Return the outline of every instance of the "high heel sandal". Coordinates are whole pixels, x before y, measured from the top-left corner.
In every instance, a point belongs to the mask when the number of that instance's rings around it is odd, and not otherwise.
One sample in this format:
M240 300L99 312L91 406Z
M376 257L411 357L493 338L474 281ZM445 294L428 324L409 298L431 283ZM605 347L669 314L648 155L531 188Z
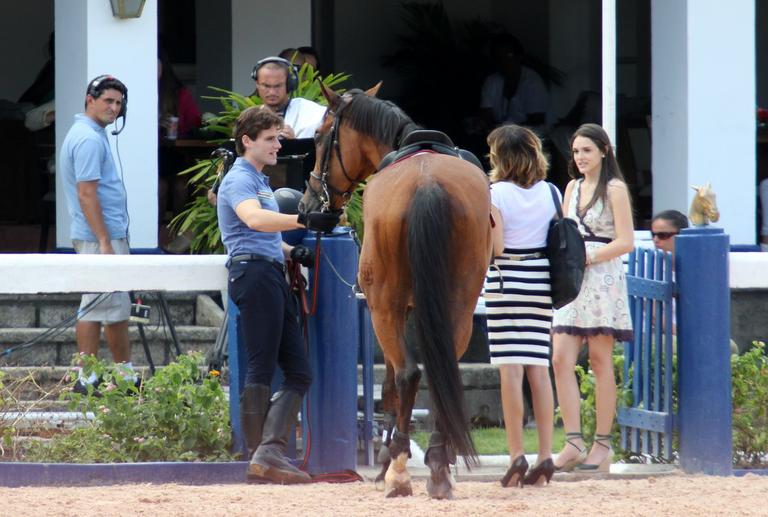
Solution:
M578 465L583 463L587 456L587 451L585 447L580 447L572 440L577 439L583 440L582 432L570 432L566 434L566 443L572 446L578 451L578 455L571 459L561 466L554 466L556 472L570 472Z
M555 471L555 467L551 458L547 458L547 459L533 467L525 476L523 480L523 485L532 485L543 486L549 483Z
M524 477L528 469L529 465L524 455L521 455L516 458L500 481L502 487L520 486L522 489Z
M601 472L609 472L611 463L613 458L613 450L611 444L612 435L608 434L609 435L596 434L595 437L594 444L598 445L608 450L608 451L604 459L598 464L590 464L582 463L575 468L580 472L594 473Z

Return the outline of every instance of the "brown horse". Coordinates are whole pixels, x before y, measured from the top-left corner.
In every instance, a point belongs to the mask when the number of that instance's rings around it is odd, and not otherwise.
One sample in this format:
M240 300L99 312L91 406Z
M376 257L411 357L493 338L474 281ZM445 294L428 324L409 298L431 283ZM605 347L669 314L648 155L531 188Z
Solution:
M491 255L490 199L488 179L479 168L457 157L433 153L418 153L390 165L371 178L366 187L364 197L365 236L360 257L358 280L367 298L373 325L387 364L384 404L396 414L396 427L390 434L389 457L378 479L384 479L386 497L413 494L405 462L410 454L409 424L421 373L417 364L415 344L405 342L406 319L410 312L414 322L420 355L427 374L435 424L424 461L432 471L426 487L431 498L452 498L453 481L448 464L455 462L455 451L463 455L468 466L476 462L476 454L463 409L463 393L457 362L467 348L472 326L472 317ZM300 206L301 210L340 210L358 184L373 173L384 156L397 147L403 136L418 127L394 104L374 98L380 84L365 92L356 89L341 96L323 87L330 109L316 135L317 161Z

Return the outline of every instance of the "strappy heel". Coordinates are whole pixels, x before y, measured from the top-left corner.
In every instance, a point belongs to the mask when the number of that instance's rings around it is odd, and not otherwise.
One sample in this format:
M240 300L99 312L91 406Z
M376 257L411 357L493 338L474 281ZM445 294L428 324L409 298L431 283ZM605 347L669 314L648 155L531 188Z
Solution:
M566 434L566 444L567 444L573 447L578 451L578 455L559 467L555 465L555 471L560 472L570 472L578 465L583 463L587 456L587 452L586 447L579 447L574 441L575 439L579 439L583 442L583 436L581 432L570 432Z
M608 450L608 451L604 459L598 464L590 464L582 463L575 468L580 472L594 473L601 472L609 472L611 463L613 458L613 450L611 445L612 437L610 434L607 435L597 434L595 436L594 444L595 444Z
M555 467L551 458L547 458L547 459L536 465L526 474L523 480L523 485L535 485L539 486L549 484L550 481L555 471Z
M511 487L518 486L522 488L524 477L528 469L529 465L524 455L519 455L514 461L500 481L502 487Z

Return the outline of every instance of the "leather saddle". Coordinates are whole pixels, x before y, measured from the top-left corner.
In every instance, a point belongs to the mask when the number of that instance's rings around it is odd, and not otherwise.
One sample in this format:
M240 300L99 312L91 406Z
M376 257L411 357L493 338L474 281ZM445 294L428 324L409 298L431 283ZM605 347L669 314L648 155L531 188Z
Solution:
M376 170L380 171L393 163L403 159L415 153L423 151L428 151L456 157L469 162L483 170L482 164L472 152L456 147L448 135L442 132L434 130L416 130L407 134L402 140L399 149L393 150L384 157Z

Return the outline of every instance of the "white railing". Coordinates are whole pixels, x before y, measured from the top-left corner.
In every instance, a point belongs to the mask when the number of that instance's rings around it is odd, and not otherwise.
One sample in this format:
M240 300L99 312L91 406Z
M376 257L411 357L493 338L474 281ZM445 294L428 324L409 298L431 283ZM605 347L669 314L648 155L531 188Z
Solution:
M86 255L64 254L0 254L0 293L13 294L130 291L222 291L227 287L226 257L222 255ZM730 272L729 284L732 289L768 289L768 253L752 252L729 253Z
M0 293L9 294L132 291L219 291L227 288L226 255L87 255L65 254L0 254Z

